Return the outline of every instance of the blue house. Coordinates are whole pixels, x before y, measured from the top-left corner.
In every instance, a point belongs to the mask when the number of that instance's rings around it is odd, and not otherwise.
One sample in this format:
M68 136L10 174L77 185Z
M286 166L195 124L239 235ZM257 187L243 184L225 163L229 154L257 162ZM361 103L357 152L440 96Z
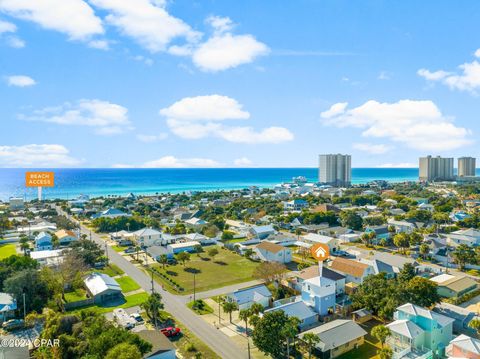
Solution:
M259 285L243 289L241 289L227 295L226 299L231 302L236 302L240 310L250 308L253 303L259 303L265 308L270 306L270 302L272 297L271 293L264 284Z
M264 314L268 312L283 311L288 317L295 317L299 319L300 323L299 327L300 331L304 331L313 326L318 322L318 315L307 305L301 301L296 302L288 303L271 309L265 310Z
M48 250L52 250L53 248L52 237L49 233L45 232L40 232L35 238L35 250L37 251Z
M389 239L391 235L389 231L388 230L388 226L384 225L382 226L370 226L366 228L365 233L375 233L375 242L379 241L382 239L388 240Z
M5 293L0 293L0 324L1 324L5 321L10 319L13 318L17 309L17 305L16 301L12 296L12 295Z
M304 303L312 307L318 315L325 316L334 312L336 303L336 290L335 281L332 280L325 277L320 277L316 277L305 280L302 285L302 289L301 298Z

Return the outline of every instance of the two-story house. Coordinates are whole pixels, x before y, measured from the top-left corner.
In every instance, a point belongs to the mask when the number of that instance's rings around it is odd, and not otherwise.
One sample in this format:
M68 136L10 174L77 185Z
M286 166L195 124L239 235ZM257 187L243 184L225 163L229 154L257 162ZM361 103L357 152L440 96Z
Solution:
M429 359L435 357L440 357L444 356L446 347L452 339L453 319L419 306L408 303L397 308L394 317L395 321L387 325L391 332L390 336L387 340L387 344L391 347L394 353L393 359L408 358Z
M317 314L324 316L333 313L335 309L336 300L335 289L335 281L322 277L318 276L304 281L302 287L301 299L306 304L312 307Z

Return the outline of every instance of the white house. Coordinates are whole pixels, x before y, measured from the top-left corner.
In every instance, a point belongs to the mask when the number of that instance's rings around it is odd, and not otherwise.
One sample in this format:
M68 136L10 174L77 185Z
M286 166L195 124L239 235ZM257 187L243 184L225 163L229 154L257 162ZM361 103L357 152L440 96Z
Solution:
M249 234L254 237L259 239L263 239L267 238L270 234L275 234L276 232L272 225L266 225L262 226L252 226L249 231Z
M152 228L143 228L132 233L132 236L138 244L139 245L143 247L147 247L155 245L161 244L162 237L162 233L159 231Z
M110 218L125 217L129 217L132 215L123 212L123 211L120 210L115 208L110 208L104 211L93 215L92 218L92 219L103 218Z
M301 237L301 241L302 241L311 245L318 244L316 243L321 243L327 245L329 248L330 252L335 252L338 248L338 243L337 239L329 236L312 233L309 233L302 236Z
M391 219L388 220L388 225L394 226L396 233L402 233L402 232L406 233L410 233L414 231L416 227L413 223L405 221L398 221Z
M284 209L290 211L299 211L307 207L308 207L308 202L304 200L300 199L296 199L286 202L283 203Z
M122 295L121 287L115 279L105 274L101 273L94 272L89 275L84 279L84 283L87 290L90 296L94 298L95 303L99 304L107 302L111 300L120 298Z
M253 303L259 303L265 308L269 307L272 296L271 292L268 289L265 285L261 284L256 286L242 289L236 291L227 295L226 299L231 302L236 302L240 310L250 308Z
M263 241L255 247L255 252L258 257L263 261L277 262L282 263L288 263L292 261L292 255L291 250L287 247L267 241Z
M208 222L204 220L199 218L194 217L185 221L186 226L189 227L196 228L200 228L207 225L208 223Z
M464 229L452 232L447 235L447 243L453 246L457 246L461 244L465 244L469 246L476 246L480 245L480 231L472 228L468 229Z

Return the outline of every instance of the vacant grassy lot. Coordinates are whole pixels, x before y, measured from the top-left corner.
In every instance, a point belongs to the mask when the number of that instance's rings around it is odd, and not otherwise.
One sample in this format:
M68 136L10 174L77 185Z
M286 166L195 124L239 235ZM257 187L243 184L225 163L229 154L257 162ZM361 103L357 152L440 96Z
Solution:
M116 278L116 280L121 288L123 293L126 293L140 289L140 286L131 278L127 276L122 276L124 277Z
M219 253L213 259L209 257L207 253L191 254L191 260L184 265L179 263L175 265L166 266L164 271L162 265L159 264L155 265L158 270L165 272L167 275L184 288L184 294L193 293L194 277L195 272L196 291L199 292L247 281L254 279L253 274L255 269L259 264L237 254L217 246ZM170 287L166 281L160 277L156 276L157 280L167 284L165 288L170 289Z
M196 302L192 301L187 304L188 308L189 308L195 312L200 315L210 314L213 313L213 309L207 304L202 300L197 300Z
M98 272L106 274L112 277L119 275L123 275L124 273L124 271L114 264L112 263L106 267L100 270L98 270Z
M111 246L111 250L112 249L117 252L122 252L128 248L130 247L125 246L113 245L115 246Z
M65 301L69 303L83 300L87 299L86 292L84 289L77 289L76 291L70 292L65 293Z
M116 305L108 306L92 305L74 309L70 312L79 312L86 309L92 310L99 313L107 313L112 311L117 308L127 308L139 305L146 301L148 297L148 293L143 292L127 296L125 296L125 300L123 303Z
M0 244L0 259L3 259L16 254L16 248L15 244Z

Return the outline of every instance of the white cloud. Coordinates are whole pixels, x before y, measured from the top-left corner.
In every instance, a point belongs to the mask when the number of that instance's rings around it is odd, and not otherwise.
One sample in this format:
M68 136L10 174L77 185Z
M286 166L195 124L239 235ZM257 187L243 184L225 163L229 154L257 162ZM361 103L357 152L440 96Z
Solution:
M96 16L93 10L84 0L0 0L0 11L17 18L34 22L47 29L55 30L67 34L71 40L85 40L95 35L102 34L103 30L101 19Z
M205 168L209 168L220 167L220 163L214 160L205 158L177 158L173 156L164 156L164 157L151 161L147 162L142 165L143 168L186 168L190 167Z
M230 119L248 119L251 115L247 112L242 110L242 105L237 102L236 100L226 96L216 95L209 95L205 96L187 97L176 102L170 106L160 110L160 114L167 117L182 120L214 120L212 121Z
M406 163L387 163L375 166L378 168L417 168L418 166L417 164L405 162Z
M139 0L132 1L126 0L91 0L90 2L97 7L110 12L105 18L106 22L118 28L120 32L134 39L144 47L153 53L157 52L164 51L169 43L176 38L185 38L189 41L193 41L199 37L199 33L192 30L190 26L181 20L170 15L165 8L165 2L161 1Z
M409 100L402 100L395 103L381 103L371 100L358 107L347 110L347 106L337 104L333 105L329 110L322 113L323 124L342 128L349 127L362 129L362 137L386 138L414 149L425 151L445 151L459 148L472 143L470 139L471 131L465 128L456 126L451 118L444 116L432 101Z
M194 64L202 70L214 72L236 67L243 64L252 63L257 57L269 54L269 48L264 44L258 41L251 35L234 35L230 33L223 33L219 34L215 34L204 43L201 44L193 53L192 59Z
M7 81L9 86L24 87L28 87L36 85L36 81L32 78L28 76L24 75L15 75L7 77Z
M372 154L383 154L391 150L392 148L393 147L384 144L380 144L362 143L354 143L352 147L355 149L366 152Z
M146 65L148 66L152 66L154 63L153 59L140 55L138 55L133 57L133 60L140 62L142 62Z
M391 76L389 75L391 74L386 71L381 71L378 76L377 79L380 80L390 80Z
M16 32L17 29L15 24L11 23L6 21L0 20L0 35L6 33L12 33ZM1 6L1 1L0 4Z
M467 91L475 93L476 89L480 88L480 63L475 60L471 62L462 64L458 67L460 71L456 73L454 72L449 72L442 70L432 72L427 69L421 69L416 73L420 76L423 77L428 81L435 81L440 82L452 89L463 91ZM475 53L476 58L480 57L480 48Z
M6 39L7 44L11 47L19 49L20 48L24 48L25 46L25 41L15 36L8 36Z
M230 142L251 144L256 143L279 143L289 141L294 138L293 134L286 128L273 126L257 131L251 127L247 126L227 126L222 123L226 121L237 120L244 120L250 117L249 112L243 110L242 105L230 97L217 95L188 97L178 101L166 108L160 110L160 114L167 117L167 125L174 134L185 139L198 139L210 136L221 138Z
M234 165L238 167L248 167L252 166L253 162L249 159L245 157L241 157L243 158L235 159L234 161Z
M109 42L106 40L93 40L88 43L88 45L89 47L102 50L108 50L110 49Z
M69 125L86 126L94 128L96 134L103 135L111 135L123 133L133 128L128 118L128 109L120 105L96 99L91 100L83 99L73 104L67 103L57 107L49 107L39 110L34 111L31 115L20 115L19 118L23 120L34 121L39 121L64 125Z
M139 141L146 143L151 143L161 141L167 138L169 134L165 133L161 133L157 135L155 135L137 134L136 137Z
M69 150L62 145L54 144L27 144L29 145L15 146L0 146L0 167L47 167L51 168L60 167L69 167L79 165L82 161L74 158L69 155Z
M338 115L344 113L345 110L348 105L347 101L342 103L337 103L331 106L330 109L321 113L321 117L327 119Z

